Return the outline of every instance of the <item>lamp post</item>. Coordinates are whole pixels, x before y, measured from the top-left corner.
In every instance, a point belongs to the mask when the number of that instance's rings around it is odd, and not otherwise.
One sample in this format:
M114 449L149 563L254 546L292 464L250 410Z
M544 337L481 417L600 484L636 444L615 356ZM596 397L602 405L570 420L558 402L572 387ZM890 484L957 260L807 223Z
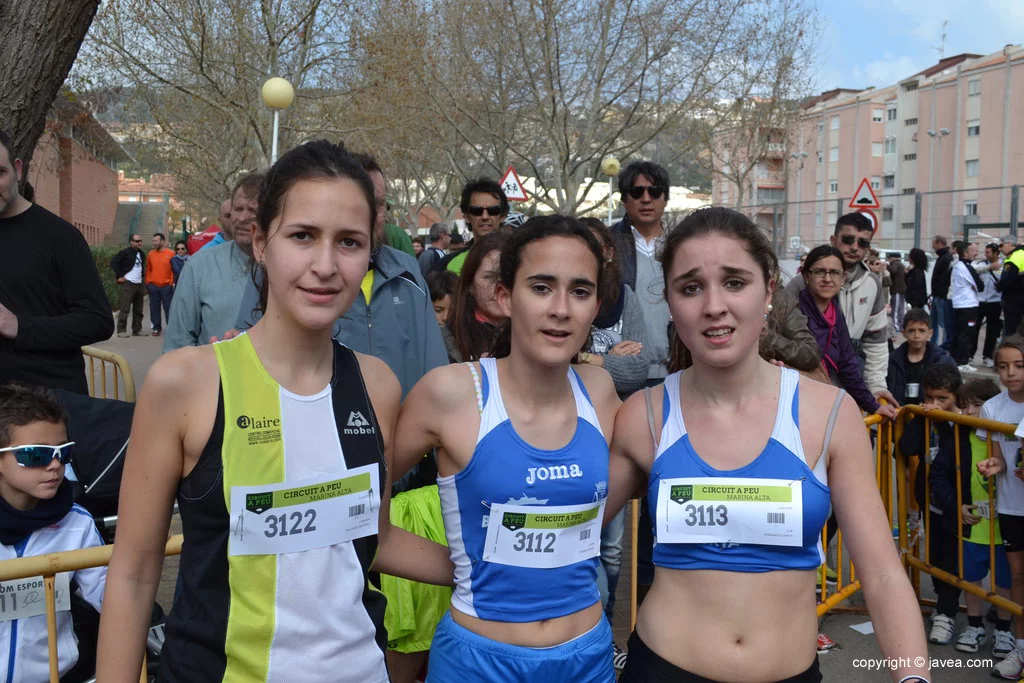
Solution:
M931 145L929 151L929 185L928 208L928 219L930 224L934 227L935 221L932 211L933 199L935 168L935 157L938 156L939 168L939 173L941 174L942 163L941 156L941 146L942 138L950 134L949 128L939 128L938 132L930 128L926 131L931 140L938 138L938 151L937 155L931 154Z
M608 190L609 194L608 203L608 224L611 225L613 217L613 209L612 178L618 174L621 168L619 160L613 156L607 156L601 162L600 169L602 173L608 176Z
M271 163L276 162L278 154L279 111L288 108L294 100L295 95L293 86L284 78L272 77L263 84L261 92L264 103L274 111L272 141Z
M796 215L796 232L802 242L801 224L800 226L801 218L800 214L802 208L801 204L802 196L802 172L804 165L804 161L807 157L809 153L802 151L790 153L791 158L799 162L797 170ZM788 213L787 211L786 223L788 226Z

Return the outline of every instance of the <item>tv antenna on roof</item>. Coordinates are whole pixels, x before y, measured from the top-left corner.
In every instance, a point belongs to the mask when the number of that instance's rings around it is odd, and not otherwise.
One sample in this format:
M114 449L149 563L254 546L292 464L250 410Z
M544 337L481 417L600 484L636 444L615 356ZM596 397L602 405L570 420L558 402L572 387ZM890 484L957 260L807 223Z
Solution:
M940 45L934 49L938 50L939 56L939 62L944 58L944 54L945 46L947 35L946 28L948 24L948 20L943 20L942 25L940 40Z

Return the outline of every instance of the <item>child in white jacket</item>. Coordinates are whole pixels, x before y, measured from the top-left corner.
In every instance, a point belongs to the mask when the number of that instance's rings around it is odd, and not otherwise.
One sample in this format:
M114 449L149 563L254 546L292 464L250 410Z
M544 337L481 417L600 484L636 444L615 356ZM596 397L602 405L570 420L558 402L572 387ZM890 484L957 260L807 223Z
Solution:
M70 484L64 477L65 465L70 462L72 443L67 442L66 415L52 394L45 389L10 383L0 386L0 561L16 558L102 545L102 540L89 513L80 506L73 504ZM42 683L49 680L45 592L42 576L0 582L0 653L0 680L15 683ZM70 611L72 580L83 598L99 611L105 587L106 567L62 573L56 576L57 637L58 669L62 676L77 663L79 653Z

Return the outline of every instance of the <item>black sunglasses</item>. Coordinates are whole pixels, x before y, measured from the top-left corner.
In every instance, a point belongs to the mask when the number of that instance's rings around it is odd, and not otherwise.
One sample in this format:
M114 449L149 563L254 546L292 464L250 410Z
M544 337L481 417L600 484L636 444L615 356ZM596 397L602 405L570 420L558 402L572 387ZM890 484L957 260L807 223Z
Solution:
M863 238L858 238L853 235L846 234L841 237L841 242L846 245L852 245L856 242L858 246L863 249L871 248L871 240Z
M646 191L651 198L655 200L660 198L666 191L664 187L653 186L635 186L629 189L627 192L633 199L640 199Z
M498 216L502 215L501 205L496 205L488 207L474 206L469 206L467 213L477 217L481 216L486 212L490 216Z

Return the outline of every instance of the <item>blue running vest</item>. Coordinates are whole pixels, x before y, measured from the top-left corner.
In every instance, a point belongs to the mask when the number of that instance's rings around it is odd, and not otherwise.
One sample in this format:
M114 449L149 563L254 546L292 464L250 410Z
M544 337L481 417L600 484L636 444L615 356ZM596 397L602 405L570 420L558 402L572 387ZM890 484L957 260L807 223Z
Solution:
M679 403L680 372L669 375L664 384L663 430L649 478L648 502L651 519L656 521L666 505L674 505L674 501L659 500L660 479L715 478L743 479L748 478L778 479L801 483L803 505L801 546L790 546L732 543L657 543L657 521L655 523L654 565L681 570L715 570L745 572L764 572L782 570L810 570L818 568L824 560L820 542L822 528L830 513L830 494L824 457L820 457L813 471L808 467L802 446L799 428L799 372L783 367L778 408L772 435L762 451L749 465L729 471L715 469L701 458L690 442Z
M549 506L586 504L605 499L607 492L609 449L593 407L579 376L570 368L568 375L577 407L576 431L568 445L553 451L534 448L517 434L504 408L495 358L482 358L479 362L483 373L482 384L471 364L467 364L474 373L481 417L476 446L468 464L460 473L437 479L447 539L455 572L455 591L451 602L460 612L483 619L506 622L530 622L560 617L585 609L600 600L596 582L598 557L555 568L517 567L483 560L490 503Z

